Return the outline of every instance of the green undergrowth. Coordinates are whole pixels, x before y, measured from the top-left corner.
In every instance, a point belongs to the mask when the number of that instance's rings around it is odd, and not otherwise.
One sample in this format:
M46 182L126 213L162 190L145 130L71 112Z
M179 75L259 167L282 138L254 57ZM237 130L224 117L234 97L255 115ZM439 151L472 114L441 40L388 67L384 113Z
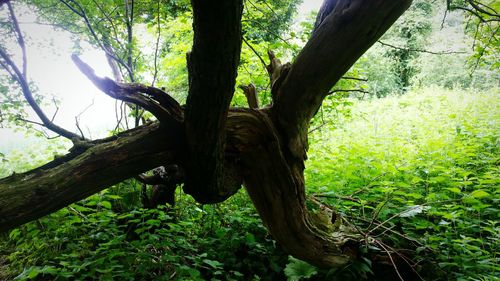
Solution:
M181 197L176 208L161 207L151 210L134 207L124 208L123 201L131 200L131 192L123 192L119 195L113 193L113 189L89 198L37 221L11 231L4 246L10 248L10 254L5 257L3 262L9 264L8 268L9 272L4 272L4 278L14 277L18 280L195 280L274 280L283 278L282 269L285 265L287 256L276 247L244 193L235 196L226 203L213 206L199 206L186 196ZM125 182L114 188L130 188L131 182Z
M311 195L336 210L348 220L354 223L366 234L377 239L382 239L395 250L392 255L413 257L412 264L417 271L429 271L423 263L431 261L433 274L426 278L445 280L496 280L500 277L499 254L500 226L499 222L500 162L499 148L500 122L500 97L498 92L476 93L432 88L383 99L357 102L351 111L351 117L336 124L327 124L311 135L312 144L309 154L311 160L306 165L308 190ZM399 249L412 249L409 253ZM327 130L334 125L336 130Z
M311 129L309 159L306 163L307 188L309 197L333 210L367 236L367 244L362 246L383 254L389 252L395 260L407 257L411 265L426 280L496 280L500 277L499 260L499 149L500 117L498 92L481 93L427 89L382 99L353 102L349 117L332 116L336 112L323 110L324 118L318 118ZM377 272L368 258L342 269L321 270L306 263L287 256L271 238L243 190L225 203L211 206L200 206L187 196L179 193L176 208L162 207L156 210L141 209L139 205L139 185L133 181L127 181L48 216L0 236L0 280L287 280L388 280L372 274Z

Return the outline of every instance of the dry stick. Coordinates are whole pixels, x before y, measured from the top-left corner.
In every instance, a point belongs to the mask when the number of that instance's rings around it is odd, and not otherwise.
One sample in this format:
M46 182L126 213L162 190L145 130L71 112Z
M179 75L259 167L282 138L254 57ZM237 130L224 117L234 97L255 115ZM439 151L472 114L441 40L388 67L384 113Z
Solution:
M323 198L333 198L350 201L358 203L360 202L359 199L354 198L350 196L344 196L332 194L313 194L313 196Z
M367 82L369 80L366 78L361 78L348 76L344 76L340 79L353 80L362 81Z
M448 11L448 9L445 9L445 11L443 17L441 21L441 31L444 27L444 24L447 17Z
M391 200L390 195L376 211L373 215L372 218L372 219L368 227L366 228L370 228L374 222L376 218L377 218L381 211L390 200L390 198Z
M410 237L388 227L380 224L379 222L375 222L375 225L377 225L386 230L402 238L417 244L418 246L425 247L427 250L434 251L433 249L426 246L419 241L414 238ZM361 217L355 217L347 215L345 215L345 217L356 220L358 220L362 221L366 223L370 223L370 221Z
M54 97L52 97L52 99L53 103L56 108L56 109L51 119L51 122L53 122L55 118L58 113L59 109L59 106L58 106L56 101Z
M83 139L84 138L84 134L79 125L79 121L82 114L86 112L90 107L94 105L94 100L93 98L91 103L81 112L76 116L75 115L75 120L76 124L75 124L81 135Z
M403 260L422 281L425 281L421 276L414 268L417 263L415 262L410 258L401 253L401 252L386 244L381 241L378 241L383 244L390 250L391 250L399 256Z
M183 113L182 109L177 101L161 90L156 88L136 83L131 83L127 84L123 83L118 83L108 78L102 78L97 76L92 68L81 60L78 56L72 54L72 59L79 69L87 78L93 82L95 86L108 95L114 98L137 105L149 111L164 125L178 127L183 119Z
M368 91L361 89L335 89L337 90L333 90L327 93L327 95L331 95L338 92L358 92L366 94L371 92L368 92Z

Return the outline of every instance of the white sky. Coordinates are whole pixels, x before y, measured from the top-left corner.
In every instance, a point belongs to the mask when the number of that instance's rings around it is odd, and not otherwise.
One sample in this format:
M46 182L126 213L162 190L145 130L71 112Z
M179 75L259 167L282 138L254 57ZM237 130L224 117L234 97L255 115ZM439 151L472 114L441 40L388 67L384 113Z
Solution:
M17 15L21 30L26 34L28 57L28 76L37 86L41 94L47 97L50 102L50 95L56 96L61 102L54 123L76 133L75 116L86 110L79 118L79 123L86 136L96 138L105 136L108 130L113 129L116 124L115 109L115 100L107 96L95 88L93 84L82 75L70 59L73 43L68 32L54 30L51 26L35 24L36 18L32 13L26 13L18 7ZM99 75L111 76L111 71L102 52L83 45L86 50L80 57L95 69ZM0 129L0 152L17 145L25 138L22 134L6 129ZM306 0L299 6L299 18L309 13L313 10L317 10L321 4L323 0ZM10 47L17 62L20 58L20 48L15 45ZM43 106L46 115L51 116L55 110L54 105ZM7 14L5 6L0 10L0 14ZM32 116L33 121L38 121L38 117Z

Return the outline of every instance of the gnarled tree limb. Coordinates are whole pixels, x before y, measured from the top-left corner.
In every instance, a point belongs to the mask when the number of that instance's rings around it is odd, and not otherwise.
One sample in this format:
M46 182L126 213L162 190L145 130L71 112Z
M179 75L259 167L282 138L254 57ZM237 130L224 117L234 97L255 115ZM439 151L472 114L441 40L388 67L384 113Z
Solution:
M106 141L97 141L82 153L71 154L27 173L13 175L0 180L0 231L6 230L51 213L70 204L87 197L114 184L163 164L171 162L175 160L179 147L173 142L176 138L170 138L158 124L153 124L125 132Z

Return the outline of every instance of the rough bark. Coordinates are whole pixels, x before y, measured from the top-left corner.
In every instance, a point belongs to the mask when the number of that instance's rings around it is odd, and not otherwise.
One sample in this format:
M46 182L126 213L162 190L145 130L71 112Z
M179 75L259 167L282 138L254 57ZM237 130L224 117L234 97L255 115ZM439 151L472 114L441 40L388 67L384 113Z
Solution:
M192 50L188 55L189 87L189 93L186 104L185 121L186 136L189 154L186 169L187 178L184 189L186 193L191 194L197 201L205 203L213 203L223 201L233 194L238 189L225 187L223 177L224 157L225 124L230 103L233 96L241 47L241 21L243 6L243 0L224 0L220 1L192 0L194 20L193 24L194 38Z
M320 19L321 20L310 39L295 60L290 70L278 90L274 108L274 115L284 133L284 137L288 139L288 146L294 157L305 160L305 152L307 148L307 134L310 120L317 111L328 92L342 76L354 63L395 21L410 6L411 0L327 0L331 5L323 5L330 7Z
M280 140L278 132L266 110L259 111L247 111L231 114L228 120L228 143L235 144L241 159L240 163L244 180L244 184L262 220L272 235L287 252L298 258L309 262L317 266L328 267L344 265L355 257L346 254L345 247L349 241L356 245L356 237L347 233L327 233L320 230L329 227L314 225L311 221L304 203L303 174L297 173L287 161L282 151L286 148Z
M169 142L169 136L163 131L157 123L129 131L106 140L102 140L95 143L87 143L85 148L75 149L73 153L63 157L34 170L23 174L15 174L0 181L0 232L49 214L72 203L85 198L114 184L168 162L173 162L177 156L174 152L177 148L175 144Z

